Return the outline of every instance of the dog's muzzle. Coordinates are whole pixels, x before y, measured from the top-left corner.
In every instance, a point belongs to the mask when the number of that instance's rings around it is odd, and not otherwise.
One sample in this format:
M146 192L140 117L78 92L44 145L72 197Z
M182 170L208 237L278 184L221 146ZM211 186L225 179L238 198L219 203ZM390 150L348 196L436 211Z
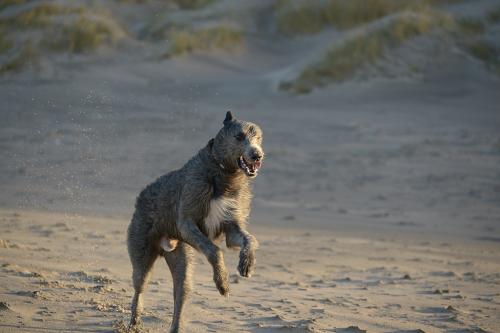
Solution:
M257 174L262 164L259 157L259 159L252 162L251 162L247 160L242 156L240 156L238 160L238 165L244 172L247 176L252 178L257 176Z

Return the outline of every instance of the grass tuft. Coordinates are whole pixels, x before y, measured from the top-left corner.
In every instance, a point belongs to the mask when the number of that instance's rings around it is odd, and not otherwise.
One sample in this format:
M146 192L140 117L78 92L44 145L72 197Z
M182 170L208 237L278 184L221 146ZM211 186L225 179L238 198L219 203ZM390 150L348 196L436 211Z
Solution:
M103 10L95 8L91 9L84 7L65 6L52 2L42 2L13 16L6 16L0 20L0 54L7 52L15 54L10 59L3 57L0 67L0 74L15 71L20 71L25 65L39 65L39 59L46 50L71 53L80 53L93 51L102 45L113 45L126 34L121 27L108 15ZM29 36L29 42L23 44L24 37L19 39L18 32L22 31L24 35ZM6 1L11 5L15 1ZM4 6L7 2L1 3Z
M13 45L13 43L7 36L3 28L1 26L0 29L0 54L1 54L11 49Z
M179 8L188 10L192 10L199 9L208 5L214 2L216 0L173 0L173 1Z
M499 63L500 59L499 58L499 53L496 47L485 41L481 40L476 41L468 44L466 47L470 54L479 59L489 64Z
M339 47L334 48L328 52L323 60L307 68L294 80L282 83L279 89L290 91L299 94L310 92L315 86L322 86L328 83L337 81L343 81L349 77L357 70L365 65L372 64L379 60L386 50L397 46L409 39L427 32L436 27L443 27L449 25L448 18L429 14L425 15L405 16L394 19L391 23L384 27L367 34L356 37L348 41Z
M216 27L208 28L189 32L187 31L175 32L170 33L169 38L170 44L170 48L167 56L174 55L178 55L190 53L197 51L203 51L219 49L224 49L229 50L237 48L241 46L243 42L243 38L241 32L235 29L223 26L218 26Z
M464 18L457 20L457 24L460 31L462 33L469 36L473 35L477 35L483 33L485 29L485 25L479 20L474 19L470 18Z
M49 25L53 17L58 15L80 13L81 13L85 10L81 7L67 7L52 3L43 3L28 10L24 11L13 17L5 19L3 23L16 28L23 29L27 29L45 27Z
M329 26L333 26L340 29L344 29L354 27L383 17L387 15L405 10L420 10L445 3L456 2L459 0L347 0L327 0L319 2L314 2L304 1L297 3L291 0L280 0L275 7L276 11L277 26L279 31L288 35L309 34L318 32Z
M491 23L496 23L500 21L500 8L498 8L494 10L490 12L489 11L488 17L488 21Z
M0 65L0 75L9 72L18 72L27 66L32 66L36 67L39 66L39 57L38 53L31 42L32 41L27 41L22 47L19 53L10 60Z
M473 42L472 42L465 45L465 48L471 55L485 63L486 66L494 70L498 74L500 74L500 51L493 45L483 40L478 40Z
M6 8L10 6L23 4L27 2L29 0L1 0L0 3L0 11L1 11Z
M77 20L64 24L62 28L55 32L55 36L52 36L50 40L46 40L45 42L51 49L61 51L72 53L82 53L96 50L96 49L102 45L114 45L119 38L112 27L103 21L80 16Z

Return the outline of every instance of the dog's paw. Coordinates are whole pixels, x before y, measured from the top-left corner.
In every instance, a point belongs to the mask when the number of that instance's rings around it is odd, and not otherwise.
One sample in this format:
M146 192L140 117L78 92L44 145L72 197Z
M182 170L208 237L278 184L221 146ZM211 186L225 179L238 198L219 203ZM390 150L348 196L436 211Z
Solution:
M230 289L229 288L229 277L228 275L225 271L217 273L214 273L214 281L217 288L219 292L222 296L229 296Z
M131 333L135 333L142 332L143 330L143 324L141 320L139 319L132 319L128 326L124 331L124 332Z
M242 250L240 253L240 258L238 266L238 271L241 276L246 277L251 277L252 274L254 270L255 264L255 255L253 251L246 251Z

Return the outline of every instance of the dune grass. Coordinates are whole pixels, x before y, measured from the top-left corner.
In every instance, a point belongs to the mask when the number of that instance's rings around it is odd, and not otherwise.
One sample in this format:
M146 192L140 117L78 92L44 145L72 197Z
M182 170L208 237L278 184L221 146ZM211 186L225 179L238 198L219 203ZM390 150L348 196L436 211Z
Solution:
M475 42L467 44L467 49L469 50L472 55L478 58L487 62L493 62L497 60L498 54L496 51L495 47L491 45L492 44L480 40Z
M139 4L143 4L148 2L151 0L114 0L120 3L124 3Z
M459 45L462 49L473 57L481 61L488 68L498 75L500 75L500 50L497 46L483 38L483 34L485 33L488 24L495 24L500 22L500 7L489 12L486 17L486 20L482 21L477 19L472 19L468 18L464 19L459 19L457 22L459 32L458 37L459 41Z
M216 0L173 0L174 4L175 2L179 8L189 10L194 10L199 9L208 5L214 2Z
M23 4L29 1L27 0L0 0L0 11L1 11L6 8L10 6Z
M37 67L39 64L39 55L36 49L33 45L31 41L27 41L21 48L19 52L12 58L4 63L0 64L0 75L4 74L8 72L18 72L27 66L32 66Z
M0 54L1 54L9 50L10 50L13 45L13 43L11 39L7 37L5 30L1 27L0 28Z
M488 13L488 21L491 23L495 23L500 22L500 7L498 8L497 8Z
M277 28L281 32L290 35L309 34L318 32L329 26L333 26L340 29L344 29L349 28L378 19L387 15L405 10L418 10L440 4L459 1L447 0L337 0L330 0L313 2L307 1L296 3L290 0L280 0L275 7L276 11Z
M475 35L483 33L485 29L485 26L483 22L479 20L470 18L462 18L457 20L457 24L460 31L462 33L466 35Z
M2 20L4 24L20 29L38 28L47 26L50 24L53 17L59 15L81 13L85 10L81 7L72 7L64 6L54 3L41 3L41 4L28 10L24 11L13 17Z
M202 8L211 4L217 0L170 0L170 2L172 2L176 4L178 8L186 10L194 10ZM146 3L151 0L116 0L117 2L124 3L130 3L139 4Z
M477 59L481 61L489 68L493 70L496 74L500 74L500 50L496 47L490 43L484 40L478 40L465 44L465 48L468 53Z
M99 7L65 6L56 2L40 2L39 4L18 13L13 16L7 16L0 20L0 54L9 52L8 60L4 57L0 67L0 74L18 71L30 65L38 66L40 57L58 52L67 53L78 53L91 52L103 45L114 45L125 33L112 17ZM0 3L0 6L19 4L23 1L8 0ZM20 31L23 38L18 37Z
M220 49L233 50L239 47L243 44L243 37L241 32L233 28L224 26L218 26L214 27L192 31L174 31L169 34L169 38L170 46L169 50L165 56L173 56L191 53L197 51L203 51Z
M349 77L362 66L372 64L379 60L386 50L397 46L411 38L429 32L432 28L446 26L450 24L447 17L431 14L425 15L421 14L419 15L403 16L396 18L389 24L384 27L369 33L358 36L349 40L342 45L334 48L328 52L323 60L307 68L295 79L288 82L284 82L280 85L280 89L290 91L297 94L307 93L317 86L322 86L331 82L342 81Z
M43 43L51 48L49 49L71 53L81 53L94 51L99 47L103 45L114 45L119 38L113 27L105 22L98 19L91 19L81 15L79 18L71 22L65 23L61 28L57 27L51 37L45 39Z

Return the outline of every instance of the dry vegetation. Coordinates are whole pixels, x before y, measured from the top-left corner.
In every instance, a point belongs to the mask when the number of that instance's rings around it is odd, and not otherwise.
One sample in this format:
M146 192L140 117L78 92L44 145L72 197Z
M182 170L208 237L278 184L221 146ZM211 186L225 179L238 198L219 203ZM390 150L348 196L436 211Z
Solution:
M172 56L190 53L195 51L220 49L233 50L241 46L243 42L243 38L241 32L233 28L224 26L218 26L214 27L192 31L172 31L169 36L170 48L166 55L167 56Z
M496 48L489 43L482 40L480 40L467 44L467 48L470 53L474 56L480 59L489 64L495 64L500 65L498 57L498 52Z
M468 20L468 23L464 25L463 20L459 22L460 31L463 34L459 36L461 42L459 43L465 51L469 53L470 55L484 63L488 68L498 75L500 75L500 50L498 46L487 40L484 35L487 27L483 22L475 20ZM492 24L497 24L500 20L500 7L487 14L487 23ZM468 38L463 39L463 35Z
M18 71L30 66L38 66L43 51L54 52L80 53L93 51L103 45L113 45L126 34L123 30L103 9L99 8L76 6L64 6L57 3L43 2L38 5L29 7L15 14L0 19L0 54L5 54L5 60L0 65L0 74ZM27 1L15 0L1 2L0 8L4 9L12 5L20 5Z
M346 13L352 13L353 17L346 15L339 20L327 15L329 11L325 11L321 16L331 18L317 21L310 26L307 18L310 13L310 8L306 9L306 13L295 31L284 29L287 33L296 33L313 32L324 27L325 23L341 28L357 25L397 11L405 11L396 15L392 20L381 28L369 32L365 32L332 48L320 62L313 64L306 68L294 79L280 84L280 89L290 91L297 94L308 93L315 87L322 86L334 82L339 82L349 78L358 70L364 66L373 64L380 60L386 51L397 47L406 41L416 36L428 33L432 30L439 29L445 31L448 35L461 49L482 62L496 73L500 73L500 49L482 37L487 32L488 24L494 24L500 20L500 9L489 12L485 21L466 17L458 19L445 15L437 9L428 6L434 4L440 4L446 1L425 1L425 6L416 4L412 1L402 1L397 4L390 0L381 0L366 2L364 8L360 1L344 2L340 3L332 0L324 3L332 8L336 6L345 6ZM378 12L372 8L375 4L381 5ZM293 14L298 16L298 11Z
M488 14L488 21L491 23L495 23L500 22L500 7L492 11Z
M14 5L18 5L26 3L29 0L1 0L0 3L0 11L10 6Z
M85 12L83 7L68 7L53 3L41 3L41 4L28 10L23 11L15 16L2 20L3 24L20 29L30 29L44 27L51 24L54 16L69 14L77 14Z
M342 0L330 0L312 3L309 1L304 1L298 2L290 0L280 0L276 6L276 17L278 30L283 33L291 35L316 33L322 30L326 27L331 26L341 29L349 28L378 19L387 15L405 10L420 10L429 6L452 2L451 0L353 0L346 1Z
M39 66L39 56L36 50L30 41L26 41L20 48L19 52L7 61L1 64L0 65L0 75L9 72L19 72L24 68L30 66L35 68Z
M54 30L54 34L43 42L52 49L72 53L80 53L92 51L103 45L114 45L120 38L123 34L118 31L108 22L102 20L90 19L82 16L74 21L63 25L63 26Z
M393 20L387 25L370 33L362 34L347 41L343 44L330 50L322 61L307 68L293 81L281 83L280 89L288 90L298 94L310 92L316 86L322 86L331 82L344 80L351 76L354 72L363 66L368 64L372 64L379 60L380 58L387 49L397 46L409 39L418 35L425 33L437 27L445 27L451 24L448 17L430 13L429 14L407 15L398 17Z
M176 5L179 9L190 10L194 10L202 8L216 1L217 0L170 0L164 2L170 2ZM122 3L129 3L140 4L149 2L152 0L116 0L117 2Z
M278 31L286 35L309 34L319 32L328 27L346 29L356 27L383 18L379 28L372 30L368 29L331 49L323 60L306 68L297 78L281 84L282 89L300 93L308 92L316 86L347 79L363 66L373 64L381 58L385 52L418 35L425 34L435 29L444 29L456 40L458 45L472 56L494 68L498 67L499 49L484 38L490 25L494 25L500 21L500 7L490 12L484 20L473 18L452 19L441 13L438 6L462 0L330 0L318 1L296 0L278 0L273 7ZM192 15L189 11L212 5L217 0L169 0L164 12L156 12L131 36L105 9L80 2L67 2L43 1L36 5L24 6L28 0L2 0L0 4L0 12L11 5L27 9L0 18L0 63L1 73L20 70L26 65L39 63L37 58L47 53L83 53L92 52L103 46L114 46L124 35L149 42L168 41L168 49L163 57L169 57L198 52L212 51L218 49L230 51L240 48L244 43L244 35L242 31L229 26L219 25L194 29L192 23L176 19L172 12L178 10L181 15ZM115 0L124 5L151 2L153 0Z
M483 22L479 20L475 19L467 18L462 18L458 20L457 21L458 27L461 33L468 36L472 35L476 35L484 32L485 28L485 26Z
M5 30L1 27L0 28L0 54L2 54L10 49L13 45L13 44L12 40L7 37L6 34Z
M4 55L0 61L0 74L18 71L31 65L40 63L39 57L52 53L64 53L68 54L93 52L102 46L114 46L119 40L128 35L123 27L104 8L93 5L86 5L82 2L41 2L36 5L21 7L26 4L28 0L5 0L0 2L0 12L11 6L18 6L19 11L13 11L13 15L4 15L0 20L0 55ZM159 17L155 15L136 38L143 38L155 40L170 40L170 46L167 56L178 55L203 50L223 49L232 50L242 45L243 39L241 32L230 27L218 26L211 28L194 30L187 26L183 26L169 21L169 16L174 9L195 10L212 4L216 0L169 0L166 15ZM152 0L117 0L118 3L145 3Z
M178 7L182 9L193 10L201 8L206 6L214 2L216 0L173 0L173 1Z
M155 14L155 15L145 22L137 34L137 38L143 40L151 41L155 42L168 40L169 34L175 31L180 31L188 28L185 24L181 24L174 22L169 21L168 19L170 12L169 10L165 10Z

